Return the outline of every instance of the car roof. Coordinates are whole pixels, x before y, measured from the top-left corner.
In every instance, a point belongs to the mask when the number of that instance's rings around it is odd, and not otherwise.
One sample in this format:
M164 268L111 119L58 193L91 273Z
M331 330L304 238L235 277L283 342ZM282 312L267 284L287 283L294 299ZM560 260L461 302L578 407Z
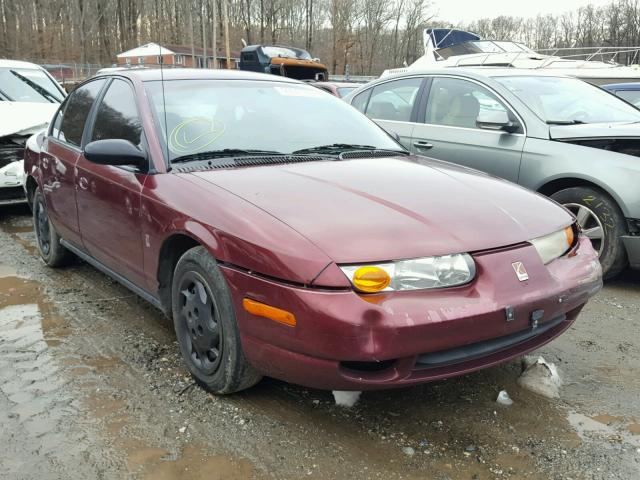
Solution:
M0 68L18 68L36 70L44 70L41 66L33 63L15 60L0 59Z
M217 80L257 80L288 83L303 83L296 80L288 78L264 73L260 73L236 70L212 69L172 68L158 69L160 68L151 68L153 69L127 70L106 73L97 75L96 77L107 76L123 76L144 82L149 81L170 80L204 80L208 79Z
M486 78L522 76L533 77L548 77L573 78L566 75L548 71L544 71L531 69L483 67L479 66L477 67L446 67L426 69L407 69L400 73L395 73L385 76L384 79L397 78L418 75L441 75L445 74L452 75L460 75L478 79Z
M618 83L602 85L601 88L603 88L609 90L640 90L640 82L632 82L628 83Z

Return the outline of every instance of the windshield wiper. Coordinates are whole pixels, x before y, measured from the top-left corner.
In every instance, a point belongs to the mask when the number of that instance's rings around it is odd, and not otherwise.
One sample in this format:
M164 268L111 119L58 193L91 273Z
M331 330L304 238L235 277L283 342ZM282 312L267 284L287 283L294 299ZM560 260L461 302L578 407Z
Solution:
M0 98L0 100L13 101L13 99L9 96L1 89L0 90L0 95L5 98Z
M574 125L585 124L587 123L581 120L574 119L572 120L548 120L547 119L546 124L551 125Z
M297 150L292 152L292 154L318 153L335 154L339 154L348 151L358 150L373 151L383 151L401 154L409 154L406 150L379 148L374 146L368 145L347 144L341 143L324 145Z
M59 99L44 88L26 77L17 72L13 70L9 70L12 74L25 83L47 100L51 103L60 103Z
M175 158L171 160L171 163L178 163L191 161L206 160L228 157L254 155L285 155L284 153L276 151L228 148L226 149L206 151L183 155Z

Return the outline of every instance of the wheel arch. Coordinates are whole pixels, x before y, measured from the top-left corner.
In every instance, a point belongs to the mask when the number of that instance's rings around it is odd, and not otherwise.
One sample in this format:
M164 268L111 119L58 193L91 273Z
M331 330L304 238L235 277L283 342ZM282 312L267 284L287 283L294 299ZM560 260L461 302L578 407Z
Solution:
M38 183L32 175L28 175L25 181L25 185L26 195L27 201L30 207L33 208L33 197L38 187Z
M568 188L579 187L583 187L592 188L603 192L611 197L625 216L627 215L626 206L620 197L616 193L614 189L609 188L596 180L590 178L588 179L577 176L566 176L552 179L541 185L535 189L537 192L549 197L555 193Z
M165 238L159 251L157 274L158 290L158 295L165 314L171 315L171 289L175 267L179 259L190 249L199 246L206 246L197 238L185 232L174 232L166 238Z

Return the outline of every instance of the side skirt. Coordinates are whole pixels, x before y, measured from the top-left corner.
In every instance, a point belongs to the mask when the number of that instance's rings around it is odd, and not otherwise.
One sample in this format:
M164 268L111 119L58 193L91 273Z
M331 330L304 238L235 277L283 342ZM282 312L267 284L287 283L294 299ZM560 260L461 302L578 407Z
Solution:
M121 275L117 273L105 265L82 250L62 238L60 243L66 248L83 260L91 265L98 270L117 281L121 284L159 309L164 312L160 299L154 295L136 285Z

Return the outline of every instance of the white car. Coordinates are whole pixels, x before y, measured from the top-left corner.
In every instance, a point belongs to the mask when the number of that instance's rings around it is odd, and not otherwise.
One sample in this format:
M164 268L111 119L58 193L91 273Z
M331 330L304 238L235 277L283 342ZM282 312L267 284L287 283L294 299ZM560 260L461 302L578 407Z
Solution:
M26 141L33 135L44 129L67 94L49 73L40 66L27 62L8 60L0 60L0 206L25 202L23 185L25 177L23 166L23 154Z

